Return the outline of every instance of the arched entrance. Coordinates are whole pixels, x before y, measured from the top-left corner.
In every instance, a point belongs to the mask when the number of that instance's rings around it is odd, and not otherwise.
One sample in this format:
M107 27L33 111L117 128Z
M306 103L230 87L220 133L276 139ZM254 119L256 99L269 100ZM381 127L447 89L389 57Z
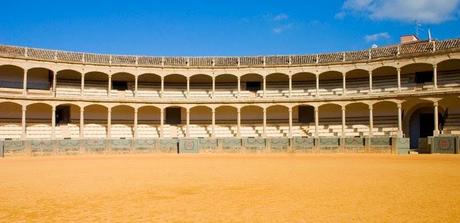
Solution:
M410 139L410 149L419 149L419 139L428 137L433 135L435 129L434 122L434 111L433 106L429 105L422 105L414 110L409 117L409 125L408 127ZM441 123L442 113L443 112L442 108L439 108L438 115L438 119Z

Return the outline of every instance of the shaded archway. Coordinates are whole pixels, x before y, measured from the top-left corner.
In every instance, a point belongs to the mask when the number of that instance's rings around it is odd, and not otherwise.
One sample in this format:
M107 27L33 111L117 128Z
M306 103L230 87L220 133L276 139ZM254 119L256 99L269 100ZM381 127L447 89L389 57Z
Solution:
M315 118L314 107L309 105L299 105L292 108L293 116L292 114L293 122L293 136L314 136L315 124Z
M90 72L85 74L84 81L84 93L86 96L107 97L108 93L108 74L100 72Z
M241 136L246 137L259 137L263 136L263 108L255 105L249 105L241 108L240 113L241 111L241 128L240 130Z
M460 59L450 59L439 63L437 66L438 76L437 74L438 82L438 87L450 88L453 87L459 87L460 85Z
M292 90L291 97L296 97L315 96L316 94L316 75L312 73L297 73L292 76Z
M267 137L288 137L289 135L289 110L290 109L285 106L279 105L273 105L275 106L271 106L266 109L267 120L267 124L266 133Z
M190 97L195 98L210 98L212 95L212 77L208 75L201 74L197 74L190 77Z
M215 131L216 137L222 137L220 138L229 137L236 137L237 135L237 127L236 129L237 123L237 108L230 106L220 106L215 109L216 128Z
M23 86L24 70L23 68L17 66L9 65L4 65L0 66L0 91L4 93L22 93Z
M56 138L60 139L67 138L80 138L80 106L73 104L67 103L65 104L61 104L56 107L55 115L56 119Z
M273 73L266 76L266 91L265 96L268 97L288 97L289 95L289 77L287 74L281 73Z
M49 94L51 93L51 89L53 85L53 71L46 68L42 68L38 67L39 68L33 68L28 70L27 73L27 92L31 94Z
M330 136L334 136L338 137L342 136L342 108L340 105L334 104L326 104L319 106L318 111L319 124L318 129L318 135L321 137Z
M370 121L369 116L369 105L362 103L353 103L347 105L345 114L346 120L345 136L350 137L358 137L369 136L369 125Z
M134 108L131 107L126 105L120 105L111 108L111 125L110 134L111 138L133 138L134 113Z
M356 69L346 73L346 93L349 94L368 94L369 92L369 71L361 69Z
M160 97L161 85L161 78L159 75L150 73L146 73L141 75L138 77L138 92L137 96L140 97L151 97L158 98Z
M190 124L189 129L190 133L190 137L210 137L212 134L212 109L206 106L195 106L190 109Z
M240 96L244 98L247 97L260 97L262 96L263 88L263 79L262 75L255 73L250 73L244 75L240 77L240 82L241 89Z
M26 117L26 126L27 138L31 138L50 139L52 136L52 106L48 104L40 103L34 103L36 104L31 104L27 106Z
M91 105L89 105L84 108L84 138L106 138L107 134L108 109L108 108L101 105L95 104Z
M433 87L433 65L425 63L415 63L411 64L401 67L401 89L404 90L420 89Z
M343 74L337 71L329 71L327 72L321 73L319 77L319 92L321 96L325 96L342 95L343 93Z
M187 85L187 79L185 76L178 74L171 74L164 77L164 97L167 98L184 98L186 97Z
M138 114L137 137L140 138L159 138L160 136L161 113L161 109L153 106L143 106L138 109Z
M135 84L135 76L132 74L124 72L119 72L121 73L116 73L111 76L111 96L120 97L132 97L134 96Z
M187 110L185 107L177 106L169 106L164 109L164 137L168 138L185 137L186 135L186 128Z
M22 134L22 105L16 103L8 102L2 102L0 105L1 109L0 110L0 138L5 139L14 139L21 138Z
M230 74L222 74L215 77L215 97L218 98L233 98L237 97L238 85L238 80L237 76Z
M380 67L373 70L372 73L372 92L393 92L397 91L398 85L397 72L397 68L389 66L383 66L385 67Z
M77 96L81 94L81 73L73 70L62 70L57 72L56 81L56 95L59 96Z
M398 133L398 112L397 103L387 101L384 101L373 104L373 136L396 136Z
M443 134L460 135L460 98L457 96L451 95L453 96L447 96L438 102L440 107L445 109L441 111L441 115L439 119L439 129L441 134Z

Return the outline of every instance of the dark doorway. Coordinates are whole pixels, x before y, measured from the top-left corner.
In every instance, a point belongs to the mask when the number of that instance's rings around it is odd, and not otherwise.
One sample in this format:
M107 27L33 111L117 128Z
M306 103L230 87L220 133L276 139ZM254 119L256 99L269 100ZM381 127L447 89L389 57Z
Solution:
M56 109L56 125L65 125L70 123L71 119L70 116L71 118L70 106L58 106Z
M181 108L179 107L168 107L170 108L166 108L166 118L165 123L168 124L173 125L177 125L182 124L181 119Z
M253 92L257 92L257 91L261 90L261 82L246 82L246 90Z
M314 121L314 108L310 106L299 106L298 113L298 117L299 123L307 124L310 123Z
M420 84L422 84L428 82L432 82L433 80L433 71L429 71L425 72L416 72L415 77L415 83Z
M125 81L112 81L112 88L113 90L117 90L121 91L128 90L128 83Z
M434 117L433 113L421 113L419 118L420 122L420 138L425 138L429 136L433 136L434 126Z
M434 116L433 109L430 105L426 107L420 108L413 112L410 118L409 126L410 144L410 149L419 149L419 139L428 137L433 136L434 126ZM437 117L440 117L439 113Z

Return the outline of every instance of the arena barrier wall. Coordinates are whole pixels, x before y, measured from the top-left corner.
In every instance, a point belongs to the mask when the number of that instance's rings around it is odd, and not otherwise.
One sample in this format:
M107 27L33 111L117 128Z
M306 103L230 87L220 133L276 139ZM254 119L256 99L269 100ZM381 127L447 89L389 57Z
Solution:
M43 155L66 155L88 153L104 154L109 153L193 153L221 152L228 153L253 152L296 152L300 153L309 152L361 152L408 154L410 141L408 138L385 137L374 137L370 138L364 137L343 138L335 137L322 137L318 138L298 137L288 138L280 137L278 138L167 138L162 139L154 138L130 139L74 139L52 140L41 139L27 140L0 140L0 155L32 155L36 156ZM434 153L458 153L459 149L459 137L455 136L442 136L430 138L431 151Z
M442 136L437 136L428 138L428 142L429 146L427 147L430 149L430 153L452 154L459 153L459 141L460 137L452 135L440 135Z

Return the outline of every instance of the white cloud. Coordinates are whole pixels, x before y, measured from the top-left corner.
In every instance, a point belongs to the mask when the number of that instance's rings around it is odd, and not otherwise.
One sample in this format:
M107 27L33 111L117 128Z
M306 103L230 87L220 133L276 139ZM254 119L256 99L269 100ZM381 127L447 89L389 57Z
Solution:
M272 29L273 32L277 34L279 34L291 28L293 24L291 22L290 24L282 25L276 27Z
M378 33L374 34L366 35L364 38L366 42L376 42L380 40L386 39L390 39L392 37L386 32L381 32L383 33Z
M336 18L341 16L343 17L347 11L362 13L375 20L385 20L387 19L408 22L416 22L434 24L453 19L458 16L458 10L460 0L346 0L343 6L343 10L336 15Z
M276 21L281 21L286 20L290 17L286 14L282 13L280 14L279 14L273 17L273 20Z

